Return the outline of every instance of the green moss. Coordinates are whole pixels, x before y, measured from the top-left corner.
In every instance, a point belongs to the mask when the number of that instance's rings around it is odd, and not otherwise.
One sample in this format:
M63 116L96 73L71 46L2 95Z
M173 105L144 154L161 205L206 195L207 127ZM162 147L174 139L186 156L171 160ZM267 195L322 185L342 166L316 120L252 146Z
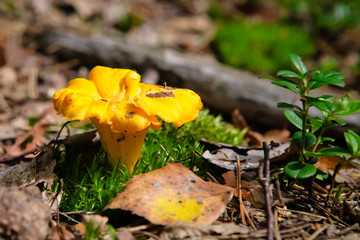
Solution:
M138 16L130 13L123 16L123 17L119 19L117 23L115 24L115 28L121 31L122 32L127 32L136 27L142 24L143 20Z
M295 26L278 24L262 23L255 23L236 21L224 23L220 26L212 44L220 61L232 66L256 72L265 71L273 71L288 67L288 55L296 50L304 59L310 58L314 51L314 45L309 35L302 28Z
M202 110L197 119L178 128L172 124L164 123L158 131L150 130L145 140L142 151L142 156L134 170L134 175L151 171L163 166L168 162L183 160L182 163L192 170L197 169L196 173L201 177L205 176L209 162L204 161L195 151L202 153L202 147L199 142L202 138L238 145L241 143L246 130L241 131L234 128L229 124L223 122L221 116L216 117L210 114L208 110ZM101 211L108 202L120 192L124 189L124 185L130 178L130 174L126 171L121 170L119 167L111 168L107 163L106 153L101 150L98 152L90 163L86 164L86 155L90 149L94 149L96 146L91 146L86 150L76 147L69 148L65 149L60 146L56 155L58 162L55 171L58 176L63 179L63 187L64 191L62 200L60 206L60 211Z

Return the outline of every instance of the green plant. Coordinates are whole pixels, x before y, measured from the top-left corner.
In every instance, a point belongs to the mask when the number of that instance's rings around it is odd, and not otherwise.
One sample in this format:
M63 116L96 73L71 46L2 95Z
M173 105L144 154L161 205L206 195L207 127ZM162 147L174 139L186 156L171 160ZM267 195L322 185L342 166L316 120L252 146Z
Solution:
M348 149L336 147L332 147L319 149L319 145L327 141L333 141L335 139L323 136L325 130L331 127L345 124L344 120L346 115L354 114L360 110L360 101L356 101L350 100L350 95L338 98L328 95L324 95L317 97L310 96L310 92L315 89L327 85L331 85L343 88L345 84L343 80L345 76L339 72L329 71L320 71L318 70L308 71L301 58L295 54L290 54L289 56L295 71L285 70L277 71L277 77L272 77L266 76L266 78L275 79L272 83L276 85L287 89L299 95L301 105L292 104L283 102L278 103L278 107L283 108L288 108L284 112L285 117L299 130L292 135L292 141L298 150L299 156L298 160L289 162L284 166L284 172L289 176L295 179L300 179L312 177L318 172L314 165L318 160L319 156L352 156L345 159L344 164L347 164L360 154L360 137L352 131L345 133L345 139L348 145ZM321 111L322 117L309 116L309 108L314 107Z
M313 33L321 33L323 38L325 33L332 35L340 33L347 29L354 27L360 22L360 2L357 0L331 1L295 0L278 0L279 7L283 8L283 12L287 12L287 16L288 20L298 22L299 18L301 20L306 19L306 21L302 21L306 26L306 28L310 28Z
M242 68L256 72L264 71L270 71L274 72L280 68L284 68L288 66L288 61L287 57L295 47L301 55L307 58L312 56L314 52L314 45L308 33L298 26L280 24L262 23L254 23L236 20L238 21L228 21L221 24L212 43L213 48L217 55L218 59L226 64L239 68Z
M102 227L101 225L96 226L95 222L92 220L91 220L87 223L86 228L84 235L82 239L87 240L94 240L111 239L115 240L119 238L117 238L115 229L109 224L106 225L106 227ZM106 229L106 231L103 230Z

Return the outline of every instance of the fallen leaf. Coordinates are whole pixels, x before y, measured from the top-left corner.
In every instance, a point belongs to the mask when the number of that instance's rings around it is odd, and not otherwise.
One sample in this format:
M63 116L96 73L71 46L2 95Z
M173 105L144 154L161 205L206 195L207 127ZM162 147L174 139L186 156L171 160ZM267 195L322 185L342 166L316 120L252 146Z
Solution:
M0 161L6 157L11 157L20 155L33 149L37 147L37 145L40 145L47 142L48 141L44 136L45 130L49 127L50 123L45 117L45 112L44 114L40 120L34 124L30 131L27 132L18 137L13 145L5 146L6 153L7 154L0 157ZM31 139L31 141L28 140ZM22 146L25 145L25 147Z
M255 180L251 181L241 180L241 184L242 198L247 201L248 201L256 208L263 208L265 205L265 198L264 191L262 186L259 182ZM226 185L232 187L236 188L237 186L236 178L235 173L234 171L229 171L221 175L225 181ZM237 191L235 191L235 196L238 196Z
M235 127L241 130L245 128L249 129L248 130L244 137L249 146L262 146L262 143L265 142L270 143L271 141L279 143L285 143L289 141L289 138L291 134L289 130L285 129L275 129L268 131L263 135L255 131L251 130L242 114L240 113L239 109L235 109L232 113L232 122L234 126Z
M320 156L319 159L319 161L314 164L318 170L322 171L328 174L332 174L335 168L338 164L342 163L343 159L341 157L337 156Z
M48 146L38 147L41 151L36 158L35 157L32 161L19 164L12 166L0 171L0 185L5 186L28 186L32 184L36 184L40 182L47 181L52 184L52 180L55 176L53 173L54 166L55 168L56 161L53 157L53 151L52 147Z
M118 231L117 229L116 234L117 239L126 240L134 240L136 239L134 235L129 231L123 230Z
M165 227L163 231L160 235L160 239L207 239L208 236L210 240L212 236L221 236L222 239L229 237L229 239L236 239L232 236L235 235L239 238L241 234L244 238L250 232L248 226L236 224L232 222L230 223L225 223L210 225L201 225L191 226L182 224L178 224L170 226Z
M169 163L164 167L145 174L135 176L128 182L124 191L116 196L111 203L106 206L106 209L111 208L119 208L130 211L140 216L144 217L154 224L173 225L177 223L200 224L210 224L216 220L225 210L225 204L233 197L234 188L210 182L205 182L181 164L173 163Z
M254 180L249 182L244 180L241 180L241 184L242 196L244 200L248 201L256 208L261 208L265 207L266 203L265 202L265 197L264 190L260 182Z
M41 195L40 191L37 187L31 186L26 188L10 187L4 187L0 186L0 217L0 225L1 239L45 239L50 232L50 217L51 215L50 208L41 202Z
M0 185L3 186L26 186L34 183L37 177L36 170L36 163L35 159L30 162L15 165L7 168L1 171L0 172Z
M360 169L358 165L351 163L347 165L342 167L336 176L335 180L337 183L341 183L345 182L357 184L360 180ZM331 175L333 175L335 167L343 162L342 158L338 156L320 156L318 162L314 164L319 170ZM359 164L359 162L356 158L353 162Z
M269 131L268 131L264 134L263 139L264 141L269 142L273 141L276 142L280 143L284 143L288 142L290 137L291 133L289 130L285 129L274 129Z
M226 185L232 187L236 188L237 183L236 178L235 171L228 171L222 174L223 179L224 177L225 183Z
M210 150L205 151L202 156L210 162L220 167L230 170L236 170L237 166L236 159L239 159L241 164L241 170L250 170L257 169L260 163L264 158L264 153L263 149L259 149L239 147L226 144L219 143L217 144L213 144ZM271 149L269 153L270 161L278 161L284 159L290 152L290 143L285 143ZM210 145L211 143L208 142L205 144ZM208 147L206 145L205 149Z

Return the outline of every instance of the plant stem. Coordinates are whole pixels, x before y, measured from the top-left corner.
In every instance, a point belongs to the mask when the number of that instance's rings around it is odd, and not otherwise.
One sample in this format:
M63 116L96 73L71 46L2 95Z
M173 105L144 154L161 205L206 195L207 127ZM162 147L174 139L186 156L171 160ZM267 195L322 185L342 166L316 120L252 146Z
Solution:
M308 94L307 83L306 78L302 78L301 80L302 84L301 98L303 110L302 111L302 127L301 152L300 150L301 156L301 162L303 163L305 160L305 143L306 137L305 139L306 129L306 120L308 113L309 107L307 103L307 99L306 98Z
M316 151L319 144L320 144L321 138L326 129L325 125L324 127L325 123L321 128L320 132L317 138L317 140L312 149L311 152L315 152Z

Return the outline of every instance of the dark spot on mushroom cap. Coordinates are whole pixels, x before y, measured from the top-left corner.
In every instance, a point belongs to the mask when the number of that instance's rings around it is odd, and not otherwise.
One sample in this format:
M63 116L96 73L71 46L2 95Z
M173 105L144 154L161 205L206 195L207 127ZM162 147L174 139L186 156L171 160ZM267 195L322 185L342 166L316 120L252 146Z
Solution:
M147 97L154 98L160 98L171 97L175 97L175 96L172 91L168 91L166 92L162 92L150 93L146 94Z
M130 118L132 118L135 114L135 112L130 112L126 114L125 117Z

